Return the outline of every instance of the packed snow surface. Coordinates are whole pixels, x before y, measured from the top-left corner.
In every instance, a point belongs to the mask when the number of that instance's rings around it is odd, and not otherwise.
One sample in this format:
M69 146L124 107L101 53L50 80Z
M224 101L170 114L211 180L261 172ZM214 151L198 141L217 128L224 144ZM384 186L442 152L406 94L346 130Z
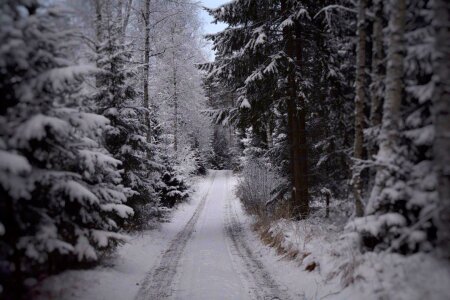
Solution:
M133 299L262 299L268 295L271 299L292 299L285 293L286 287L282 287L272 278L262 262L253 253L245 241L246 228L242 226L245 217L240 207L239 201L234 197L233 186L237 182L230 171L211 171L206 179L198 181L196 192L189 203L181 204L175 212L170 223L165 223L158 229L130 237L130 241L119 248L116 255L107 261L106 265L92 270L70 271L46 279L36 290L39 299L59 298L64 300L81 299L116 300Z

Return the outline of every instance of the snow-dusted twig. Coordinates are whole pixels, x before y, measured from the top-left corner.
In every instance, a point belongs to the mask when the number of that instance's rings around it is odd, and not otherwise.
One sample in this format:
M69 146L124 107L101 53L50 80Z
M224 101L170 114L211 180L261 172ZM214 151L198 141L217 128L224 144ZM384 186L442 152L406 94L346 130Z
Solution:
M355 164L354 168L359 168L360 170L361 171L367 168L374 167L381 167L392 170L399 173L403 174L402 170L397 166L389 163L383 162L378 161L380 160L368 160L358 159L351 157L350 159L355 162Z
M339 9L354 13L356 14L358 10L350 8L340 5L336 5L338 4L334 5L329 5L321 9L313 18L315 19L317 16L323 12L325 12L332 9Z

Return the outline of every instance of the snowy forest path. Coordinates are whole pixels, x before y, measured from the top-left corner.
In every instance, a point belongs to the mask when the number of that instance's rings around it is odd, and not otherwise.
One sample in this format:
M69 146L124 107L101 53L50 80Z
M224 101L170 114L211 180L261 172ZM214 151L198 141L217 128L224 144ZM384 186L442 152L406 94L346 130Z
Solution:
M246 243L240 218L241 210L237 199L233 196L232 187L230 183L233 179L231 171L211 171L209 175L205 180L210 182L192 216L180 232L173 239L163 254L159 264L150 271L142 283L135 300L164 299L222 299L289 299L271 277L260 260L255 257L250 248Z
M178 264L181 256L194 230L194 228L205 205L206 201L215 179L215 173L213 173L210 178L211 184L202 198L192 216L184 227L175 237L170 243L168 248L164 253L161 259L159 266L152 270L144 280L139 290L135 299L137 300L156 299L165 299L170 298L172 281L176 273Z

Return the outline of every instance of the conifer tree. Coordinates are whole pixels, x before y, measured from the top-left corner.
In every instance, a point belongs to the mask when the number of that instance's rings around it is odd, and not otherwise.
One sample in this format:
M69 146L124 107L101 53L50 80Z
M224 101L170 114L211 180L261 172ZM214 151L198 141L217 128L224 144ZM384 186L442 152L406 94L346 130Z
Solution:
M361 232L366 246L370 249L388 249L404 253L411 253L419 251L430 251L436 244L437 227L433 218L438 207L437 175L433 165L433 138L436 126L432 117L433 105L432 97L434 87L432 61L433 54L432 50L433 36L431 13L428 1L394 1L388 4L389 13L387 70L386 75L386 87L381 128L379 139L380 143L378 153L376 157L377 173L366 211L367 217L357 221L357 230Z
M122 22L115 22L122 8L109 1L98 1L97 14L101 16L101 30L98 34L97 65L102 71L96 77L97 92L95 96L98 108L98 112L110 120L111 125L104 135L105 148L117 159L123 162L122 166L124 170L122 177L125 185L135 191L129 203L134 209L136 213L134 226L144 225L149 217L145 212L149 210L147 206L158 207L158 196L149 173L151 172L151 142L148 138L148 123L144 120L148 120L148 108L142 107L134 83L136 79L136 73L129 65L132 59L131 53L127 50L127 46L120 37L123 33Z
M204 67L209 71L209 77L213 78L235 93L235 107L217 110L214 119L219 122L230 121L242 128L252 127L254 134L260 138L266 146L288 154L290 167L288 172L291 184L290 194L294 215L304 217L308 216L310 192L327 181L337 182L318 170L328 169L342 180L348 178L348 167L346 149L351 141L350 135L353 127L345 117L353 107L348 102L351 96L352 76L346 75L354 71L347 62L353 58L351 54L345 56L340 53L351 53L349 46L344 50L343 42L347 36L333 36L340 30L347 34L352 20L346 22L344 12L331 17L328 11L324 15L322 8L333 1L246 1L242 0L230 3L209 12L217 21L226 22L230 26L222 32L209 36L217 53L215 62ZM275 131L285 135L286 139L277 144L272 139ZM266 149L268 155L282 157L274 154L275 150ZM337 126L331 126L330 117L335 121ZM275 123L284 125L275 129ZM336 134L336 127L341 135Z
M24 291L21 286L25 277L42 272L54 272L72 265L98 260L101 250L110 247L116 241L124 239L117 231L119 220L133 215L133 210L124 204L132 192L123 186L119 169L121 162L111 157L98 141L103 131L108 129L110 123L106 118L82 109L79 105L88 97L80 88L85 76L98 70L91 66L73 65L67 57L68 48L67 38L71 36L71 32L57 30L58 10L41 6L38 1L1 1L0 6L0 37L4 44L0 51L0 91L7 100L0 113L0 232L2 236L0 243L0 255L2 259L1 278L11 290L6 290L3 295L13 298Z
M228 113L221 113L222 118L234 119L243 127L251 127L267 142L266 121L277 101L285 101L288 113L288 135L290 154L292 192L291 198L297 215L305 217L308 213L308 203L306 142L305 119L306 109L302 103L297 103L297 99L303 99L302 95L296 91L296 69L295 58L300 59L300 51L296 57L294 46L294 22L306 15L290 6L280 10L278 1L235 1L210 12L216 20L228 23L229 28L218 34L209 36L218 52L218 56L214 65L210 66L210 76L214 76L231 88L236 90L237 98L236 104L237 108L228 109ZM284 46L286 42L291 45L285 52ZM284 37L280 37L282 32L286 33ZM274 27L277 31L271 31Z

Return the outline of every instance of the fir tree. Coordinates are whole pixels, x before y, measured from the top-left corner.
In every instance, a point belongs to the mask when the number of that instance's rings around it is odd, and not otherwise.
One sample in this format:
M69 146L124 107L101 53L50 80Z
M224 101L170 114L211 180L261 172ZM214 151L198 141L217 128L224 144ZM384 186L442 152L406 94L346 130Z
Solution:
M58 14L56 10L42 6L36 1L3 1L0 5L1 22L0 37L4 44L0 51L0 89L7 101L0 114L0 223L2 238L0 242L1 266L1 278L11 290L3 291L7 298L24 291L20 287L25 277L43 272L52 272L68 267L74 263L91 262L98 259L101 250L111 246L112 242L124 239L117 231L119 220L133 215L133 210L124 204L132 191L122 186L119 168L121 162L114 158L97 142L100 134L109 128L109 121L104 117L84 111L77 100L85 98L80 85L85 75L97 71L93 66L73 66L66 56L68 44L66 38L71 36L70 32L57 30Z
M366 246L371 249L388 249L404 253L430 250L435 246L437 230L433 218L437 209L437 179L433 164L433 144L434 128L432 116L432 96L434 85L432 78L432 48L433 34L431 25L432 15L428 1L394 1L388 5L389 13L388 37L389 41L385 98L380 135L380 146L376 158L377 172L374 186L371 192L366 213L367 217L357 221L357 230L361 232Z
M148 120L148 108L142 107L138 99L138 95L134 84L136 77L135 71L128 66L132 58L127 46L120 37L123 33L122 23L114 21L120 13L120 8L107 1L100 3L97 8L101 17L101 31L98 36L97 59L97 66L103 70L96 78L97 92L95 96L98 108L98 112L110 120L111 125L104 135L105 148L117 159L123 162L122 166L124 171L122 176L124 184L135 191L129 203L134 209L136 213L134 226L145 225L149 216L144 212L149 211L147 205L158 207L158 196L152 183L152 178L148 176L152 170L152 150L151 139L148 139L148 123L143 120Z
M348 61L355 57L350 54L343 55L340 53L350 53L350 46L340 42L350 40L348 32L353 20L346 21L346 12L332 15L327 10L322 15L322 8L332 2L298 1L247 1L242 0L230 3L209 12L217 21L226 22L230 26L222 32L209 36L217 52L215 63L204 65L211 77L235 92L235 105L231 108L217 110L213 119L218 122L229 121L241 128L252 127L255 135L263 141L268 156L277 157L288 157L289 166L288 172L291 184L291 198L294 215L304 217L308 215L310 192L332 180L335 186L342 186L336 181L348 179L348 166L346 149L351 141L350 135L353 127L345 116L354 108L348 102L352 95L351 89L353 77L348 74L354 71ZM275 130L283 143L276 145L274 141ZM274 152L273 147L284 154ZM324 174L336 174L335 178ZM330 171L316 172L325 168ZM283 125L277 128L274 124Z

